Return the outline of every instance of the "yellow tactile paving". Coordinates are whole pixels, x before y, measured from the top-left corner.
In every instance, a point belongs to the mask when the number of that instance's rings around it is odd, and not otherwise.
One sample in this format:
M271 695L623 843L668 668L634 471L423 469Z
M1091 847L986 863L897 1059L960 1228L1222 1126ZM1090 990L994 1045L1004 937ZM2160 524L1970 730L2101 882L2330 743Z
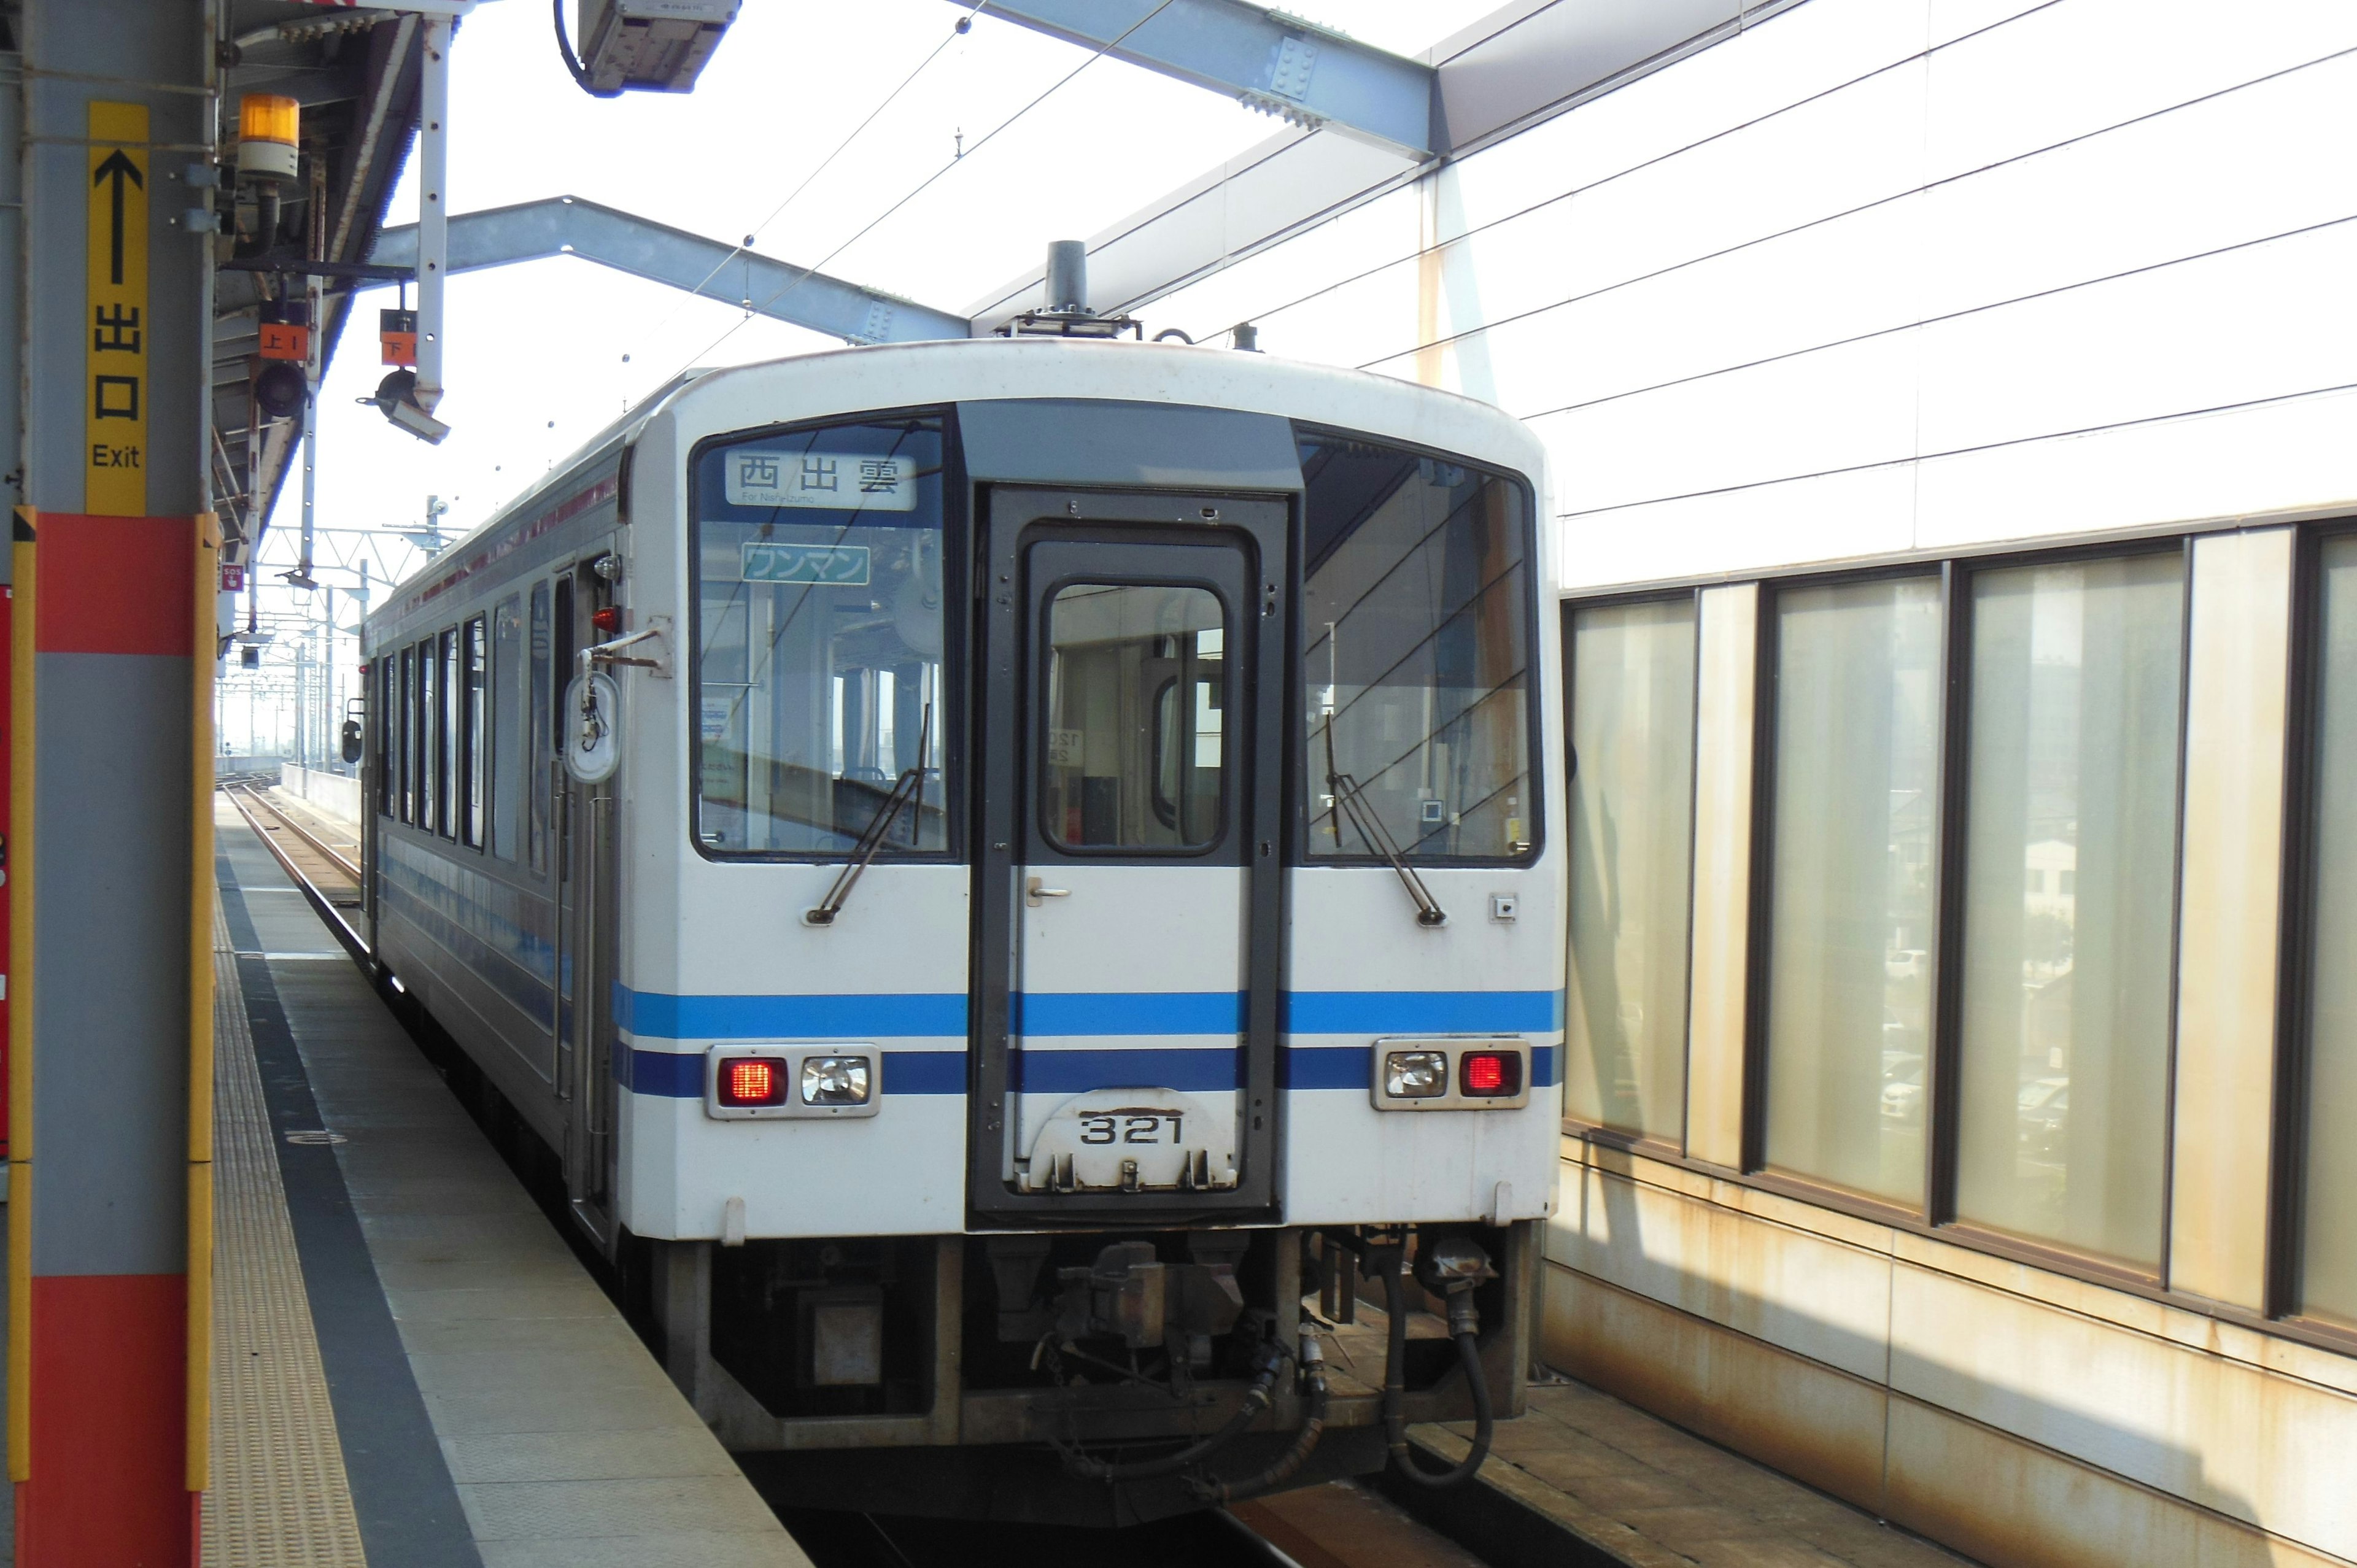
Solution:
M212 1470L202 1510L203 1568L358 1568L366 1563L286 1207L227 929L217 909L214 929L216 969L216 1244L211 1430Z

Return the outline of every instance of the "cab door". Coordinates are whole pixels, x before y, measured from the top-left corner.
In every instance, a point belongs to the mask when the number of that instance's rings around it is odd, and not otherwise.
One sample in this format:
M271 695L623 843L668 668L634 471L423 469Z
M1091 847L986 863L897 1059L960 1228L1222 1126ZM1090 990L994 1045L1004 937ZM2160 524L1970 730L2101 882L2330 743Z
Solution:
M974 1204L980 1212L1141 1214L1265 1208L1272 1203L1282 876L1277 840L1282 799L1286 504L1236 498L996 490L987 503L980 736Z

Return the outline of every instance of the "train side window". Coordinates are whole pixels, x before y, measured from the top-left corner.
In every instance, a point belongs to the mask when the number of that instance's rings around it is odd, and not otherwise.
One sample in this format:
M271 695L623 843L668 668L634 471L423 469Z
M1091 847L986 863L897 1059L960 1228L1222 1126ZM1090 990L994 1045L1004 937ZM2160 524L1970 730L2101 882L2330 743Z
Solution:
M701 449L693 460L691 557L694 562L694 840L707 855L839 855L856 844L899 779L923 769L917 810L901 813L884 846L885 854L940 853L949 848L945 768L949 715L941 709L945 635L942 422L935 416L901 416L762 435Z
M438 762L439 658L436 639L430 637L417 645L417 814L414 825L429 832L435 831L437 802Z
M398 656L399 703L397 723L399 731L396 767L397 815L404 823L414 822L416 814L416 796L414 766L416 695L414 650L404 647Z
M377 811L382 817L393 814L396 786L393 769L396 755L395 747L397 660L381 653L370 665L374 690L370 696L375 744L374 781Z
M478 850L484 846L486 748L486 686L487 639L485 618L478 615L462 624L459 640L461 674L458 688L460 702L460 772L463 782L458 794L460 842Z
M565 729L565 714L562 712L565 690L573 676L576 651L575 590L569 573L557 579L554 598L554 622L553 646L553 680L550 695L552 736L561 740Z
M438 751L440 772L436 831L447 839L457 837L461 811L460 790L460 755L461 735L459 645L456 628L440 633L441 702L437 715L440 731Z
M1368 858L1379 852L1348 823L1327 778L1339 773L1413 861L1501 860L1528 857L1539 841L1539 802L1531 768L1534 674L1530 508L1523 487L1504 476L1350 436L1302 431L1298 442L1306 491L1302 628L1309 858Z
M529 864L536 873L547 867L547 842L551 792L551 714L552 590L550 582L542 579L533 585L530 597L529 644L529 692L525 710L530 729L527 751L531 758L531 785L527 805Z
M518 700L522 661L522 603L521 595L510 595L500 602L493 612L490 671L488 682L489 777L488 847L493 857L512 862L516 857L522 785L522 733L526 722L524 704Z

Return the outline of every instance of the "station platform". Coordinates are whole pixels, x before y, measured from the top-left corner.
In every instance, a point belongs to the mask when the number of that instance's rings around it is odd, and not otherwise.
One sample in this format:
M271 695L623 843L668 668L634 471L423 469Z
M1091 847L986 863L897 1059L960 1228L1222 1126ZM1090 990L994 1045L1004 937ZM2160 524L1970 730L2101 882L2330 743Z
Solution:
M540 1567L809 1568L805 1557L384 1008L307 900L227 798L219 797L217 1237L212 1488L205 1498L203 1563L212 1564Z

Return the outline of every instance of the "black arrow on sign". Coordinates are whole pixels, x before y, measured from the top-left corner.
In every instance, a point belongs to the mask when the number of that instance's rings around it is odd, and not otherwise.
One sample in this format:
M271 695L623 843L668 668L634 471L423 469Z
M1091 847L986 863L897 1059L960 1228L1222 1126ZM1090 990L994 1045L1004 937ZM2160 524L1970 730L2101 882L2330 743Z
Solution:
M124 282L125 179L144 189L144 177L137 167L120 148L110 153L93 173L93 187L112 179L111 202L112 232L111 246L111 283L119 285Z

